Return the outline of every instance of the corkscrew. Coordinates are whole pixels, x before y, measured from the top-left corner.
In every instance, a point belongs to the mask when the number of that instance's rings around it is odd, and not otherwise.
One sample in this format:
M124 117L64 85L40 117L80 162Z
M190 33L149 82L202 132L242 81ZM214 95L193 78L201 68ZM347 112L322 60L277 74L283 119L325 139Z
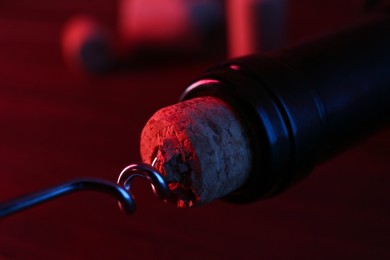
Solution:
M150 183L154 193L159 199L164 200L168 199L170 195L170 191L166 182L160 173L153 167L154 163L150 165L142 163L132 164L124 168L120 174L116 184L110 181L94 178L82 178L71 181L14 199L0 204L0 219L15 213L69 194L81 191L96 191L110 195L117 199L120 209L127 214L134 214L136 207L135 201L130 189L131 187L131 183L135 178L139 177L147 179Z

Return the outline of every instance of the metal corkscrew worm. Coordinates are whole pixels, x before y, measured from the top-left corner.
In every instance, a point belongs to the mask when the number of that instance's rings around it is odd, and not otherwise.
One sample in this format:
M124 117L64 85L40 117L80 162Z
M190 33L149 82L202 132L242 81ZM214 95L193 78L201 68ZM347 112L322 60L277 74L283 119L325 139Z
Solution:
M154 193L159 199L163 200L167 200L171 195L170 189L169 189L168 185L162 176L153 166L147 164L141 163L133 164L128 166L123 169L119 176L117 183L119 185L126 189L130 195L133 201L134 202L134 199L130 191L131 185L132 180L136 177L141 177L145 178L150 181L151 186ZM123 205L121 201L119 201L119 207L125 212L127 212L126 205ZM133 204L132 212L136 211L135 210L135 202Z
M127 214L131 214L135 212L136 207L134 198L130 190L132 180L136 177L141 177L150 181L153 190L156 196L164 201L166 199L171 195L167 184L159 172L153 167L147 164L140 163L127 166L121 173L116 184L112 182L95 178L86 178L78 179L68 182L46 189L17 198L0 204L0 218L2 218L23 210L63 196L69 194L80 191L96 191L110 195L116 198L122 211Z

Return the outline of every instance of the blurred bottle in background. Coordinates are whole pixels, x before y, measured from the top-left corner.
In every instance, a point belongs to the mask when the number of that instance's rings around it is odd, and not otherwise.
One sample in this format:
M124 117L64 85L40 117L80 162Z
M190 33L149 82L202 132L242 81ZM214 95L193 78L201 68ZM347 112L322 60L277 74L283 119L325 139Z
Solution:
M108 30L94 18L83 15L72 18L64 27L62 35L62 45L64 58L69 67L77 71L84 71L98 73L114 70L120 67L136 67L143 63L151 67L156 63L207 57L218 54L221 58L229 58L276 50L299 40L330 33L352 24L370 15L377 5L387 1L349 0L299 0L294 1L280 0L118 0L118 7L116 32Z
M184 55L195 56L218 52L224 52L225 30L225 19L224 2L220 0L119 0L118 5L118 33L111 32L93 18L83 15L72 18L64 27L62 34L62 45L65 62L73 69L99 73L114 69L121 65L130 65L134 63L141 63L148 60L169 59L177 59Z
M228 55L230 58L274 50L282 47L285 40L287 8L287 0L226 0L227 20L227 33Z

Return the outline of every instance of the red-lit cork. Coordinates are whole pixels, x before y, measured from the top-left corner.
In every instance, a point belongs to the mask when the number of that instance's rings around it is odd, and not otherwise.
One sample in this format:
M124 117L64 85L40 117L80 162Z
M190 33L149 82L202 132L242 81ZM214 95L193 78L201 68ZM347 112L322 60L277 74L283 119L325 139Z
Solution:
M179 207L188 207L206 203L220 198L239 188L246 180L249 174L251 162L251 155L249 149L249 144L244 130L237 116L230 106L218 99L211 97L202 97L193 99L164 108L155 113L144 127L141 136L140 150L143 162L151 164L156 159L155 166L165 177L171 189L176 196L173 202Z

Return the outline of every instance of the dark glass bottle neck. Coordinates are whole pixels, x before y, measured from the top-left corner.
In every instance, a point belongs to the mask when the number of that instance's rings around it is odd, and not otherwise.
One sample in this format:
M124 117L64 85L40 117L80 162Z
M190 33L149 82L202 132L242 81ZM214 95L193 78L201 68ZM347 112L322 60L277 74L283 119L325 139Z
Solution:
M237 112L245 126L252 145L251 149L254 156L253 170L246 186L237 192L239 200L254 200L276 194L305 176L317 163L333 156L338 152L378 129L389 124L390 98L390 24L387 21L362 27L310 44L294 49L285 51L271 57L255 55L236 59L211 69L184 92L182 99L187 99L199 96L215 96L230 104Z

